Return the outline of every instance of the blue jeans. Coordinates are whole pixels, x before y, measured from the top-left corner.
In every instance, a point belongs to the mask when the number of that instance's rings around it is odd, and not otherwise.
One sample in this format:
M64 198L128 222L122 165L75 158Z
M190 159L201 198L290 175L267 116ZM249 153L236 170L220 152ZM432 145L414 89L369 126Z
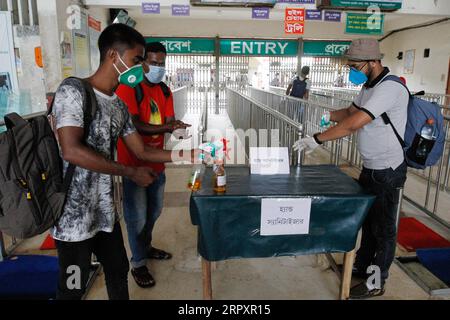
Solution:
M139 187L131 180L124 178L123 184L124 192L124 216L127 227L129 244L132 253L131 264L134 269L139 268L146 265L148 258L148 253L152 240L152 233L154 226L162 211L164 199L164 191L166 180L166 176L163 171L155 182L146 188Z

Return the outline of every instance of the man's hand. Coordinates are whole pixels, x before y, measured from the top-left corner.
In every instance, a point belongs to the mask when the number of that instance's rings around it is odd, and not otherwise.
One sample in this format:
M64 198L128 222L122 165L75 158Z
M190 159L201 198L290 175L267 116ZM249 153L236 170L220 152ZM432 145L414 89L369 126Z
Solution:
M173 135L175 139L180 140L186 140L192 138L192 136L188 135L187 130L185 129L178 129L174 131L173 130L172 135Z
M175 120L175 121L166 124L166 125L168 132L172 133L177 130L180 129L185 129L189 127L191 127L191 125L185 123L179 120Z
M305 154L309 154L315 150L319 145L312 136L311 138L306 138L298 140L294 145L293 147L295 151L305 151Z
M157 176L153 169L152 169L148 167L137 167L132 169L132 171L129 177L134 183L141 187L147 187L152 184L155 180Z

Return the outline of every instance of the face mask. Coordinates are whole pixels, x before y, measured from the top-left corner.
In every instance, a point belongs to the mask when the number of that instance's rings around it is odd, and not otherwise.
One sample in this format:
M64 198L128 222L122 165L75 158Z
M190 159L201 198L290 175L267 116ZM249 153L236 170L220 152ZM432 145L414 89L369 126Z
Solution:
M368 81L368 78L366 74L354 68L351 68L349 78L350 82L351 82L356 85L360 85Z
M150 71L145 75L149 82L154 84L158 84L163 81L164 75L165 77L166 69L163 67L161 67L149 65Z
M350 71L350 79L349 77L350 82L358 86L362 84L367 82L369 79L367 75L365 73L354 68L351 68Z
M123 65L127 68L127 70L121 73L115 64L114 65L114 66L116 70L119 74L119 83L128 86L132 88L134 88L141 83L144 79L144 71L142 65L137 65L130 68L127 66L119 56L119 59Z

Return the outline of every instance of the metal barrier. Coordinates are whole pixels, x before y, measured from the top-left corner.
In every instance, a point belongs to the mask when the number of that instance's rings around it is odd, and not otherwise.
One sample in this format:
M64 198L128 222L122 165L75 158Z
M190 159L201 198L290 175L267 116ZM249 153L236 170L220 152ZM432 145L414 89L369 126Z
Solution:
M420 195L424 195L424 199L419 199L418 196L408 192L413 190L405 190L404 195L404 199L446 227L450 227L449 221L439 216L439 201L443 194L450 197L450 143L450 117L445 115L446 142L444 155L436 166L422 170L409 169L410 178L419 177L421 183L426 186L424 192ZM250 97L268 107L279 112L303 125L306 136L312 136L315 132L325 131L319 126L322 114L326 110L333 110L330 106L274 93L253 88L250 88L249 93ZM342 161L351 166L362 170L362 160L357 148L357 132L348 137L324 144L325 149L330 150L330 162L337 165ZM449 209L444 207L441 212L446 213Z
M264 147L288 147L290 151L290 159L291 165L298 165L301 161L298 152L294 152L292 149L293 144L302 136L302 125L298 122L290 118L281 112L265 105L266 104L260 102L233 89L227 89L227 95L228 103L227 108L228 114L235 129L240 129L244 131L253 130L260 132L259 130L267 130L270 136L275 133L274 130L278 130L278 145L273 145L268 141L263 141L269 143ZM249 153L249 145L245 141L240 141L245 145L245 149L247 156ZM258 147L261 142L258 138Z
M185 115L188 111L188 89L185 85L185 87L180 88L173 91L173 97L175 116L176 114L177 119L183 119Z

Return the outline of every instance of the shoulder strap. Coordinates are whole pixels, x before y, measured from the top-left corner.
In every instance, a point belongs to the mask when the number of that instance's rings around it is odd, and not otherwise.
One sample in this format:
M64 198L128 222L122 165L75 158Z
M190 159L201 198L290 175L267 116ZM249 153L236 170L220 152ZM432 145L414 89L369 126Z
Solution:
M162 90L165 97L168 98L170 97L172 93L171 92L170 88L163 82L159 83L159 85L161 89Z
M144 92L141 84L137 85L134 90L135 92L135 96L138 109L140 109L140 106L142 102L144 99Z
M83 85L85 93L83 102L84 122L84 142L86 143L88 137L90 132L90 127L95 116L97 109L97 102L95 93L92 86L86 79L82 79L74 78L80 81ZM77 166L73 164L69 164L66 173L64 177L63 186L63 190L66 194L70 187L76 167Z
M402 148L406 148L406 144L404 140L400 135L387 114L388 113L383 113L381 116L385 124L391 126L394 132L402 147ZM411 93L407 87L397 76L393 75L387 75L382 81L382 82L389 81L393 81L398 83L402 85L408 92L408 94L410 98L412 97Z
M403 138L401 137L387 114L388 113L383 113L381 116L383 120L386 125L390 125L392 128L394 132L402 147L403 148L407 147L406 146L406 144Z

